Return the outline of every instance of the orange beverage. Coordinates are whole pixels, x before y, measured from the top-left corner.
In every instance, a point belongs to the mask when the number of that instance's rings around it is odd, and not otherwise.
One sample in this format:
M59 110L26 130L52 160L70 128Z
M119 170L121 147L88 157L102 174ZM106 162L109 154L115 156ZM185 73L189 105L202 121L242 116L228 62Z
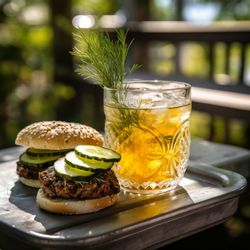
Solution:
M154 95L159 91L154 89L152 96L143 94L136 99L136 103L133 103L130 96L126 93L129 100L122 100L122 105L116 105L106 102L104 106L104 110L106 119L105 124L105 145L121 153L122 159L113 168L117 176L122 187L127 190L134 192L148 194L167 191L176 187L185 172L189 155L190 140L189 125L189 119L191 110L190 97L180 97L179 101L169 103L160 90L160 96ZM168 97L170 92L168 87ZM171 87L176 86L177 82ZM186 85L182 86L185 90ZM184 94L183 90L180 94Z

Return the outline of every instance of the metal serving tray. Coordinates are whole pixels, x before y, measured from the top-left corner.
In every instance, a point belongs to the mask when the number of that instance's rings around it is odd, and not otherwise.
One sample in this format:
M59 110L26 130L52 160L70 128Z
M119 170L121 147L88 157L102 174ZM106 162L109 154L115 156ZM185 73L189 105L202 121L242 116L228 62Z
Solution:
M175 191L159 195L139 195L123 192L119 193L119 200L117 204L111 207L95 213L84 215L67 216L49 213L38 208L35 199L37 190L23 185L19 182L15 172L16 165L14 160L0 164L0 248L7 249L20 248L22 246L44 249L127 249L157 248L222 222L234 214L238 205L238 198L246 186L246 179L239 174L210 166L191 162L181 183Z

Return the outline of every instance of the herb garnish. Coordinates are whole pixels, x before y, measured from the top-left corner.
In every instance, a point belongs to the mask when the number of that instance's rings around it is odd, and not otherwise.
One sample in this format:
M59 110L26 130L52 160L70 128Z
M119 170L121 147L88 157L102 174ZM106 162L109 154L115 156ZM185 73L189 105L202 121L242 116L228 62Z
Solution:
M77 70L77 74L83 75L86 79L90 79L103 88L108 88L116 90L112 96L113 101L118 104L120 113L120 122L112 125L113 132L122 140L129 135L132 127L139 127L139 109L132 110L126 110L127 106L125 101L127 90L127 84L124 80L128 75L137 70L141 66L135 64L130 68L125 66L128 53L128 51L133 41L128 44L126 42L126 33L122 30L117 31L117 40L111 40L108 34L97 30L83 30L73 35L76 42L76 45L73 50L73 54L79 59L79 66ZM124 127L126 130L125 136L118 136Z
M125 88L124 80L126 76L138 69L139 67L136 63L130 68L126 69L125 65L128 51L132 43L132 40L127 46L126 41L126 33L122 30L117 30L117 39L113 41L110 38L108 34L97 30L83 30L85 31L80 31L76 34L74 34L74 38L77 43L73 50L73 54L80 60L80 64L77 70L77 73L84 76L86 80L89 78L102 87L105 87L119 90Z

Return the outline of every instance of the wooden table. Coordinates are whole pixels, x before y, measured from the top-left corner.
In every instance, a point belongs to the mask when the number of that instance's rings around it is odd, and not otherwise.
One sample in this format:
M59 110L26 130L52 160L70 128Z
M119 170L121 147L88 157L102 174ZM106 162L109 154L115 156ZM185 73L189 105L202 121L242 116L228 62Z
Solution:
M11 249L16 246L21 247L28 247L34 249L78 249L82 248L87 249L130 249L157 248L223 222L234 214L237 209L239 197L246 187L246 181L244 177L237 173L212 166L207 163L221 164L213 153L213 158L206 158L204 154L198 153L196 147L202 151L202 147L206 147L209 142L199 141L194 141L191 148L191 159L202 159L203 163L190 161L188 169L181 183L174 192L157 195L137 195L121 191L117 204L99 212L87 215L67 216L51 214L40 209L36 205L35 199L37 190L23 185L19 182L15 172L15 161L22 148L13 148L0 151L0 180L0 248ZM247 161L250 153L242 149L229 147L234 151L237 159L231 159L235 166ZM221 146L221 156L228 157L222 149L229 153L229 148L219 145L214 145L215 149ZM225 160L224 168L227 165Z

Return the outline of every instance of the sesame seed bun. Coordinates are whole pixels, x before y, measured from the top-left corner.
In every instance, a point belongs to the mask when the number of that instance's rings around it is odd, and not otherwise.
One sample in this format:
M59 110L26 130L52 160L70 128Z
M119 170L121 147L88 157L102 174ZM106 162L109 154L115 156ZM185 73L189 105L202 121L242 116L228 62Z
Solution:
M45 194L42 189L39 189L38 193L37 194L36 200L39 207L50 212L69 215L78 214L83 214L96 212L112 205L117 202L117 194L110 195L95 199L80 200L66 199L59 198L55 199L52 199L45 195Z
M19 176L19 180L25 185L30 187L39 188L40 186L40 181L37 179L30 179L22 177Z
M30 125L21 130L17 135L15 143L22 146L29 148L56 150L70 149L82 144L94 145L103 146L103 138L101 134L93 128L82 124L76 123L72 123L60 121L43 121L41 122L37 122Z

